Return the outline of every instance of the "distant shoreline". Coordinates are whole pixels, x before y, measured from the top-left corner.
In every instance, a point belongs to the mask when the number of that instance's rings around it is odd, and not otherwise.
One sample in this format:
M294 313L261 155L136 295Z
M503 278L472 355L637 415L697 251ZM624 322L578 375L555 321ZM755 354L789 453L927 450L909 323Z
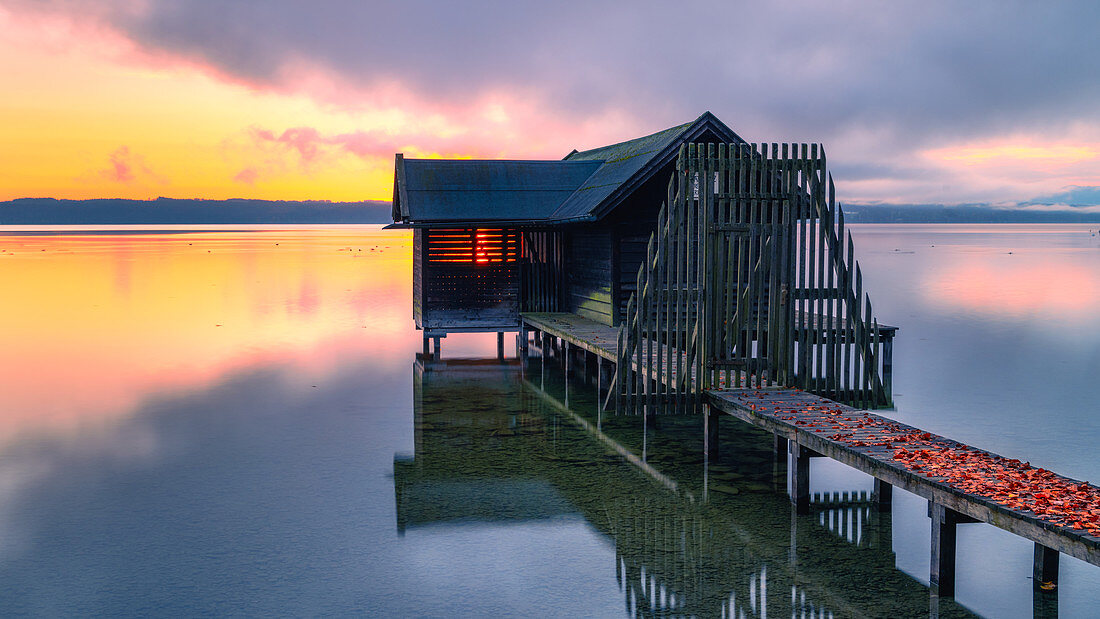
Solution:
M311 224L392 224L391 203L382 201L340 202L316 201L276 201L236 199L228 200L195 200L160 198L153 200L98 199L88 200L60 200L49 198L24 198L0 203L0 226L39 225L245 225L268 224L298 225Z
M391 204L387 201L334 202L326 201L274 201L241 199L219 200L199 200L160 198L152 200L101 199L83 200L61 200L50 198L23 198L0 203L0 226L135 225L146 226L169 225L320 225L388 224L393 222ZM882 204L869 205L852 204L843 206L847 223L874 223L891 224L924 223L994 224L999 223L1063 223L1100 224L1100 212L1083 212L1071 210L1051 210L994 208L987 205L946 205Z

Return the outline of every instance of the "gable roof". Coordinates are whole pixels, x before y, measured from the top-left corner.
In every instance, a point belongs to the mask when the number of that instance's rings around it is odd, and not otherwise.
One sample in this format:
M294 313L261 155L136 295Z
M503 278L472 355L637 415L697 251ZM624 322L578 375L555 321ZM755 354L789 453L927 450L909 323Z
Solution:
M501 224L554 224L598 220L607 214L654 175L676 160L680 145L710 135L722 142L744 142L741 138L708 111L694 121L639 138L582 152L574 151L560 161L547 161L404 159L401 154L396 155L393 212L394 221L409 225L451 224L489 222Z
M600 168L553 213L557 221L598 219L609 212L653 174L675 160L681 144L699 139L708 132L717 135L720 142L744 142L741 138L708 111L694 121L639 138L582 152L575 151L566 157L566 161L599 160L603 162Z

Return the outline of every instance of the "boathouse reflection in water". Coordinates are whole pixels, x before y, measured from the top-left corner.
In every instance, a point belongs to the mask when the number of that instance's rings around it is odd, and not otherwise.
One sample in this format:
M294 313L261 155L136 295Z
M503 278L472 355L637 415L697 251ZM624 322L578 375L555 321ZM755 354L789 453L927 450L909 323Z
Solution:
M769 613L821 616L910 616L931 611L941 616L972 616L954 600L931 597L927 587L895 568L890 517L874 510L865 492L816 497L811 516L795 516L783 491L786 470L773 456L769 436L727 418L715 440L706 440L702 416L645 418L599 415L593 378L582 373L567 381L560 368L533 355L525 369L517 360L440 360L420 355L413 366L415 455L395 458L394 473L398 533L414 527L539 520L579 515L614 543L617 560L614 569L628 615L764 616Z

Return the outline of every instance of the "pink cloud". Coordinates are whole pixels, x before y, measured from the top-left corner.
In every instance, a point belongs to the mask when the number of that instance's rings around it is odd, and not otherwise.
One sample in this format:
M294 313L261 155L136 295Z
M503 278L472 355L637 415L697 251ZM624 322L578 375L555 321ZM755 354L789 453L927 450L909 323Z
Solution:
M110 180L123 183L128 183L134 180L134 176L131 165L129 147L123 146L113 152L110 156L110 167L104 171L103 175Z
M109 154L108 166L99 172L100 177L112 182L124 184L131 184L145 181L161 185L168 184L168 179L153 171L146 163L143 156L131 152L128 146L124 145Z
M253 167L249 167L239 171L233 178L234 181L253 186L259 177L259 171Z
M324 135L313 127L301 126L287 129L277 134L271 130L254 127L249 131L252 141L261 148L273 146L297 154L303 166L309 166L329 156L336 156L344 153L367 159L382 157L391 157L402 140L373 131L358 131L347 133Z

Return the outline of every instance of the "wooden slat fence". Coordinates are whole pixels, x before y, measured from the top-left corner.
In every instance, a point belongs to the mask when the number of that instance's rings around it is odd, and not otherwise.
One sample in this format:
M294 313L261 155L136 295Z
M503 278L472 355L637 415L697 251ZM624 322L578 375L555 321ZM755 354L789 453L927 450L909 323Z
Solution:
M521 311L530 312L558 312L563 310L564 283L566 275L561 231L525 231L522 240L522 278Z
M838 401L866 408L890 403L889 383L883 381L883 352L894 332L879 328L863 286L850 233L845 234L843 213L836 203L834 185L826 170L824 150L817 144L689 144L682 147L667 196L637 278L637 292L630 297L619 335L619 405L625 412L699 413L702 393L710 389L779 386L795 386Z

